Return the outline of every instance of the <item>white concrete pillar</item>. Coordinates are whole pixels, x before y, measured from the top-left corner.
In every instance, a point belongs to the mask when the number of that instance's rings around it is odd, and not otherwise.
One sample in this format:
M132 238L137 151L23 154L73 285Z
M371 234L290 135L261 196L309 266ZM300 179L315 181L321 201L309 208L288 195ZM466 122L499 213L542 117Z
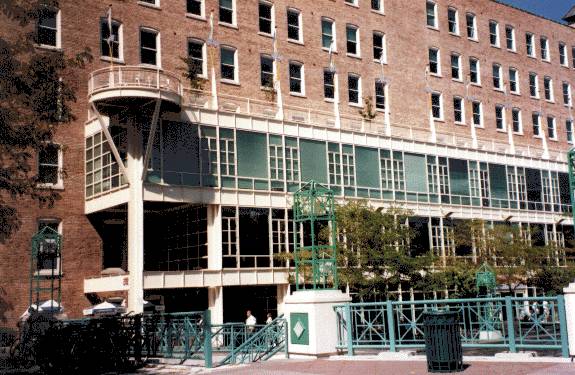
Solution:
M277 314L278 316L284 313L285 298L289 295L289 284L280 284L282 285L277 285Z
M143 168L143 155L141 130L133 120L128 124L128 152L127 156L128 164L128 171L130 183L129 189L130 195L128 203L128 265L129 279L128 302L128 311L139 313L143 311L143 280L144 258L144 221L143 188L142 176Z
M575 282L571 282L569 286L563 289L564 293L565 308L567 328L567 332L569 348L569 356L575 356Z
M223 287L219 286L220 287L212 287L208 288L208 306L211 313L211 324L224 324L223 311Z
M207 221L208 225L207 229L208 233L208 269L213 270L222 270L222 242L221 205L208 205L207 210Z

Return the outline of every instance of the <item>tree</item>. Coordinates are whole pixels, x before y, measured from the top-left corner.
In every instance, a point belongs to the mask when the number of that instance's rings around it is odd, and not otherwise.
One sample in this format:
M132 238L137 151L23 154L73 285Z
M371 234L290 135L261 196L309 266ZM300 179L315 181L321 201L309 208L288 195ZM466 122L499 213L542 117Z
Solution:
M92 61L89 48L72 57L66 57L61 50L44 50L34 47L35 35L32 31L34 22L40 18L52 7L58 7L58 2L53 0L5 0L0 3L0 11L4 16L3 22L9 22L19 28L20 32L9 35L0 35L0 243L4 243L20 226L19 214L15 204L16 199L30 198L42 206L51 206L60 196L53 190L38 187L38 177L32 165L37 154L51 143L58 128L74 119L70 106L75 100L75 86L77 69L82 68L87 61Z
M573 266L563 267L558 267L550 265L545 265L537 271L529 281L529 284L544 292L544 294L548 296L553 296L563 294L563 288L575 280L575 269Z
M337 207L336 215L340 241L338 243L338 257L340 280L358 293L360 299L369 298L386 297L387 291L396 290L401 283L408 284L416 289L422 287L432 261L431 255L416 257L410 256L409 245L414 236L412 231L405 223L410 212L400 208L392 207L384 211L372 208L365 201L351 201Z

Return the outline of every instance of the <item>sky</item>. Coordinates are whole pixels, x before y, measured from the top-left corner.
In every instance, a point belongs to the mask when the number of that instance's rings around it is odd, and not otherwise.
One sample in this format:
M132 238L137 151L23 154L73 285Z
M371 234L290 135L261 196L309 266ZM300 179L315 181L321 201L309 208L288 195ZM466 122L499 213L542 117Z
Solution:
M575 3L575 0L498 0L501 2L509 4L519 8L521 8L550 19L561 22L561 19Z

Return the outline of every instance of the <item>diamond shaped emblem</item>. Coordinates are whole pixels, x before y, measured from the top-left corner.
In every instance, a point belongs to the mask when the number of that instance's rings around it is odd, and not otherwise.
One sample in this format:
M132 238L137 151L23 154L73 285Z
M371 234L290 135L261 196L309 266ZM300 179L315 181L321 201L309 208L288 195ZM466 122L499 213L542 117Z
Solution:
M294 333L296 334L297 338L300 338L304 332L305 330L304 326L300 320L298 320L293 328Z

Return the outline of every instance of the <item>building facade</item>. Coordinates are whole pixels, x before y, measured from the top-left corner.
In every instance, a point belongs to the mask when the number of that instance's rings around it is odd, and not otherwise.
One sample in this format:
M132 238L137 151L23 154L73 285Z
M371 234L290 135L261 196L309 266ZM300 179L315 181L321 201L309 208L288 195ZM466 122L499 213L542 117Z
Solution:
M60 2L60 7L38 22L39 48L62 50L71 55L88 45L96 57L83 73L74 107L78 120L57 134L53 157L40 156L40 165L66 169L67 178L47 181L64 196L52 210L28 209L20 230L6 247L0 280L12 305L6 316L13 320L27 307L27 272L21 261L29 256L29 238L43 225L53 225L63 236L61 268L63 275L63 304L73 317L97 300L116 295L126 296L129 310L141 311L144 301L160 297L169 312L211 308L214 322L243 320L244 309L252 309L261 320L266 312L279 313L288 288L289 265L275 255L292 250L291 194L310 179L329 186L340 199L366 199L377 208L399 203L415 213L406 223L417 233L411 247L413 256L430 251L441 257L458 256L475 262L480 254L473 248L456 247L449 236L458 220L480 218L489 224L515 223L534 244L557 243L568 247L574 238L566 152L573 143L572 90L575 65L575 29L493 1L449 0L323 0L315 4L300 0L116 0ZM191 67L195 74L190 81L182 76ZM558 266L566 262L564 254L555 254Z

